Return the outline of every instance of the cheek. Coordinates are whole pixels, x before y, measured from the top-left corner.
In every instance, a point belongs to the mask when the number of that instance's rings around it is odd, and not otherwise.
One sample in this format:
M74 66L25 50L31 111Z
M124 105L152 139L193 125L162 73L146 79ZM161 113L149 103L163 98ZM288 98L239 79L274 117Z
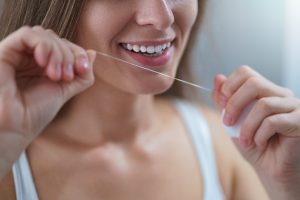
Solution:
M120 12L116 11L111 13L111 10L120 10L117 8L113 7L113 5L107 4L104 5L100 2L94 1L87 4L79 22L78 31L77 43L81 45L86 48L94 48L100 50L105 50L122 29L130 17L130 14L125 11L129 9L124 9ZM115 14L118 13L118 15Z
M174 1L174 13L176 20L176 22L180 28L183 32L187 32L190 31L196 20L198 13L198 1L196 0L176 0L178 1Z

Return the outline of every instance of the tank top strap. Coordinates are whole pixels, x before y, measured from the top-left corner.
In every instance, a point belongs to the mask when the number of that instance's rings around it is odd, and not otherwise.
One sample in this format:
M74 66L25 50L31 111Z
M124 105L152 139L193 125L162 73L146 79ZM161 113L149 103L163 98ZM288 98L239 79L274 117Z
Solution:
M38 197L36 189L34 183L32 175L27 157L25 150L14 164L12 169L16 194L16 196L17 200L38 200Z
M198 107L187 101L183 100L175 99L174 102L175 106L183 121L186 127L186 129L189 135L195 151L199 164L202 174L204 182L204 200L220 200L224 199L224 195L219 179L217 167L215 157L213 144L210 131L208 125L204 116Z

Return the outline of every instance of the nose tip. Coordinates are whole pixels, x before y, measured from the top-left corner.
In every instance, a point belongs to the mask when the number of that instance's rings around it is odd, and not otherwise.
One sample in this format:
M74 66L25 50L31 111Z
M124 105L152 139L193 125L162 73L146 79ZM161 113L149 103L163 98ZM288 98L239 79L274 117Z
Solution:
M168 4L166 0L143 0L145 1L140 0L140 5L137 12L136 19L137 24L142 25L150 25L154 27L155 29L160 30L164 30L169 27L174 23L174 15L172 9Z

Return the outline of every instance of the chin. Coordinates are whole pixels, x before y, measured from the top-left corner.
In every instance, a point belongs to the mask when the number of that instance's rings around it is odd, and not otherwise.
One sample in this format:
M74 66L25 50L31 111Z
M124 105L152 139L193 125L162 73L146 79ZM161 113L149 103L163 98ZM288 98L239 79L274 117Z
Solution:
M145 84L141 84L137 89L137 93L139 94L148 95L156 95L161 94L167 91L173 85L174 81L175 80L164 80L162 81L158 81L154 83L150 84L149 83Z

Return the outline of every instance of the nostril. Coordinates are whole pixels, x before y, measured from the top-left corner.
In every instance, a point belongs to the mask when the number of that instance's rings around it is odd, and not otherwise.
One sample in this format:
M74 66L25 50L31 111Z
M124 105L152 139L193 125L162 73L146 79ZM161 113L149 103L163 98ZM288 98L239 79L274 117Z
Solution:
M173 24L175 19L174 14L171 8L166 1L162 1L157 0L153 1L147 1L148 3L146 6L144 2L138 10L136 16L136 23L141 26L150 25L154 27L158 30L164 30L168 28Z

